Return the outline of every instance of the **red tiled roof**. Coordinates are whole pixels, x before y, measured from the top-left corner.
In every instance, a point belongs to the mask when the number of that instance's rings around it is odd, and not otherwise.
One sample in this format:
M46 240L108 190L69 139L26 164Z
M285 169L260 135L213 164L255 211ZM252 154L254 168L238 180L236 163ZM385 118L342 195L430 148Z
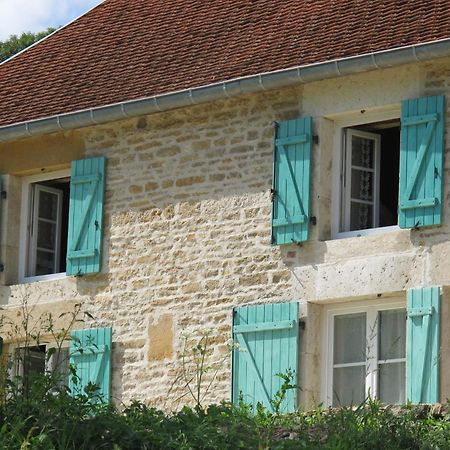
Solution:
M253 74L441 39L450 37L450 0L147 0L106 0L103 4L35 46L0 66L0 126L169 92Z

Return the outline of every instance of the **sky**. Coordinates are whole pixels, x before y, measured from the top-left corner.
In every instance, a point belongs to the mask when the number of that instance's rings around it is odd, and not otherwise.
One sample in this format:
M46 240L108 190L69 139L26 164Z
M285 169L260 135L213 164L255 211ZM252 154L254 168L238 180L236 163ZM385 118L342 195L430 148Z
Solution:
M50 27L57 27L68 23L102 1L103 0L0 0L0 42L6 39L13 34L19 35L23 32L37 32L42 31Z

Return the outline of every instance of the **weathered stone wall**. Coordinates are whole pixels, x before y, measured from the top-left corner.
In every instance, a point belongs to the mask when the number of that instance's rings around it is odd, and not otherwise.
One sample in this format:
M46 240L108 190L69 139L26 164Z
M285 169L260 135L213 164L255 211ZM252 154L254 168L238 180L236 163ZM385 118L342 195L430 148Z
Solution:
M357 115L398 108L402 99L447 92L450 78L447 60L346 77L227 100L81 130L85 156L107 156L104 253L102 274L22 286L12 285L0 289L0 300L11 309L19 300L18 291L25 289L29 300L49 304L78 301L96 318L90 323L100 326L113 325L113 396L124 403L134 398L146 399L157 405L173 406L179 392L169 391L180 368L181 332L196 333L210 330L216 362L225 356L230 332L232 307L249 303L300 300L307 327L301 333L300 373L301 405L308 407L323 400L320 386L322 305L332 302L393 298L405 299L405 289L412 287L450 284L450 271L441 263L447 260L450 249L450 158L446 158L444 226L426 230L396 230L386 234L337 240L331 239L333 195L332 174L336 123L348 114ZM320 143L313 148L312 197L312 214L317 217L317 226L313 227L310 241L301 246L272 247L270 234L273 121L312 114ZM219 372L215 388L204 401L214 401L230 398L230 374L228 360ZM448 338L442 351L443 367L448 367L450 360ZM450 381L442 379L442 397L450 396ZM443 324L448 322L448 295L445 289ZM33 165L47 167L44 157ZM446 150L450 149L447 132Z

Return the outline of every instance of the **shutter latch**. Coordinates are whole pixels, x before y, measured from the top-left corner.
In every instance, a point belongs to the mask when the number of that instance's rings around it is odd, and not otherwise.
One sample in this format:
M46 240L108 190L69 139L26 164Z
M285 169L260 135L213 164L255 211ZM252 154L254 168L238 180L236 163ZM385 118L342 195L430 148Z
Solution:
M317 225L317 220L316 216L311 216L310 219L310 223L315 226Z

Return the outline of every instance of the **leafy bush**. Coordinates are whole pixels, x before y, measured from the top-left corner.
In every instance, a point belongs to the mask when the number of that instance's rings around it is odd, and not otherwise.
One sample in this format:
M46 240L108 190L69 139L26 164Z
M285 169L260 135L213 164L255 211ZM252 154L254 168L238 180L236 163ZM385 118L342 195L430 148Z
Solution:
M57 394L44 388L48 382L45 378L35 379L32 387L34 394L26 398L20 395L10 396L0 405L0 449L107 449L124 450L128 449L181 450L205 449L212 450L259 449L287 450L304 448L312 449L450 449L450 416L447 407L437 414L432 414L427 408L410 406L387 408L371 400L357 408L321 409L309 413L273 414L261 408L254 413L247 404L236 405L224 403L207 407L184 408L179 411L168 414L135 401L122 411L108 405L90 402L91 393L71 397L65 390Z

